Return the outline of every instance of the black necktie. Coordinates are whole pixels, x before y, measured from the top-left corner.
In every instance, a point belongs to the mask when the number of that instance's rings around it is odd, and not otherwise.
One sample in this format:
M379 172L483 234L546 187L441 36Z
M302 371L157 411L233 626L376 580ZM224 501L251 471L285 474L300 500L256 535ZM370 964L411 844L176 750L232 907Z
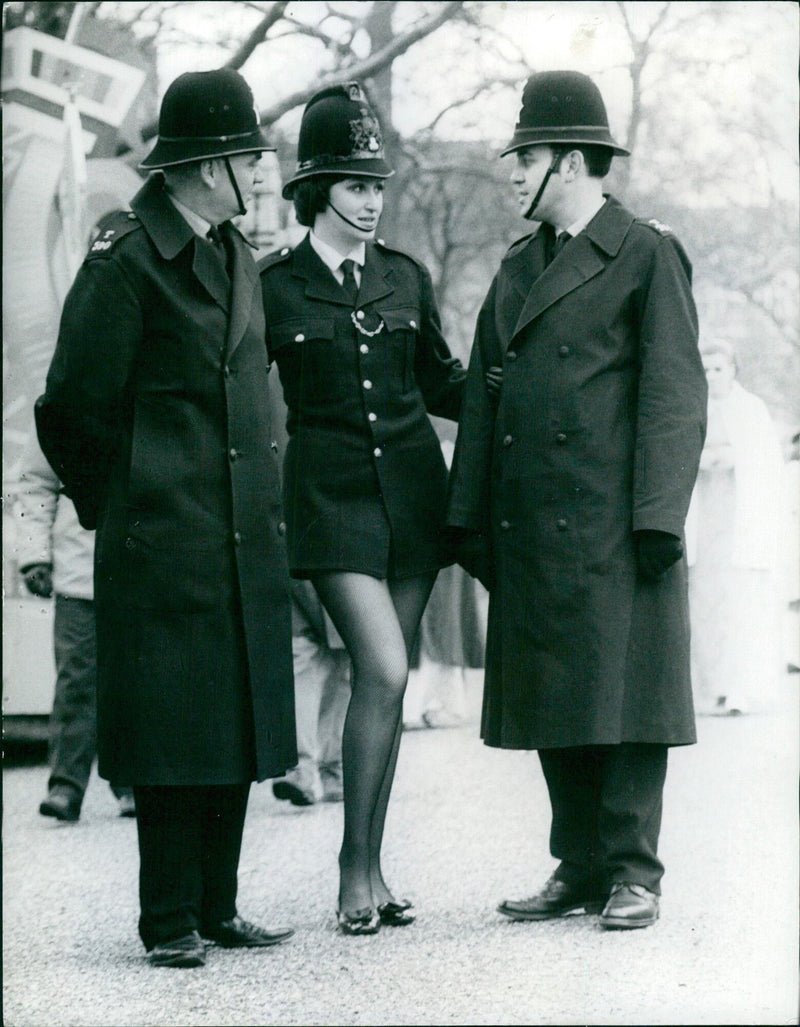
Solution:
M572 236L567 232L565 231L558 234L555 239L552 248L551 261L555 259L567 243L571 240Z
M352 304L355 306L358 294L358 285L354 274L355 262L351 259L346 259L341 262L340 269L342 270L344 277L342 285Z
M212 225L209 229L206 236L208 240L213 245L214 250L226 271L230 276L230 254L227 246L225 237L219 227Z

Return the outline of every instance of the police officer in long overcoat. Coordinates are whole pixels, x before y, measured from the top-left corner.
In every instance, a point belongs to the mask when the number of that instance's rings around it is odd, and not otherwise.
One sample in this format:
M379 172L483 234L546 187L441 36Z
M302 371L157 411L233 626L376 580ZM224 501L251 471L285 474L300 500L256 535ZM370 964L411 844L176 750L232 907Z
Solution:
M233 70L183 74L167 89L161 108L158 142L141 167L155 170L131 203L132 210L104 220L65 303L55 355L36 412L40 443L87 527L96 529L99 773L135 787L141 857L139 933L155 965L192 966L204 962L204 937L225 946L265 946L289 936L290 929L262 929L237 917L237 866L250 781L281 775L296 762L294 722L289 583L276 456L272 449L263 312L257 272L248 244L228 220L245 210L265 145L248 84Z
M561 862L543 891L529 899L503 902L499 911L516 919L544 919L577 909L601 909L604 927L639 927L655 922L663 867L656 853L668 748L696 741L690 682L686 568L681 539L704 436L706 387L697 345L697 324L688 256L666 225L637 218L601 188L612 157L628 153L612 140L600 91L585 75L550 71L529 78L515 135L504 153L515 156L512 178L523 213L542 222L535 232L510 247L480 311L451 479L449 521L458 531L465 565L491 585L482 736L491 747L538 749L552 804L551 853ZM498 402L482 386L487 372L503 375Z

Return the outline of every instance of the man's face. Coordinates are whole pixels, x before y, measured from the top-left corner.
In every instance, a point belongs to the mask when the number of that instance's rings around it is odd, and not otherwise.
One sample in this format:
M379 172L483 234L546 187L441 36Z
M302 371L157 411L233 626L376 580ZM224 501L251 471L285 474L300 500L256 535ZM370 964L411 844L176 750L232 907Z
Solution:
M553 159L553 152L550 146L543 144L529 147L516 151L513 157L514 163L510 177L511 182L515 189L520 208L523 215L527 212L537 193ZM547 220L549 215L553 214L554 205L558 192L559 180L557 174L552 174L540 199L534 216L536 220Z
M709 394L712 398L724 398L730 392L736 373L734 364L727 355L720 353L703 354L702 360L708 384Z
M245 207L249 206L255 185L262 181L260 162L262 153L251 153L234 155L228 158L233 174L242 197L242 201ZM232 217L239 213L239 204L225 168L223 159L218 159L221 187L220 198L230 206L230 212L226 217Z

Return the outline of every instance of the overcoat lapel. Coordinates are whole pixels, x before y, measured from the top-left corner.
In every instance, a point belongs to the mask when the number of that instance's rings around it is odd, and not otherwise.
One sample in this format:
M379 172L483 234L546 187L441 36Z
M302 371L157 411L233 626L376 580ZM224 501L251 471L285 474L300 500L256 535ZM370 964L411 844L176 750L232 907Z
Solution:
M610 197L584 231L577 236L554 262L547 266L532 282L512 333L508 338L508 344L546 310L559 300L604 270L608 258L616 255L634 217ZM544 261L544 233L540 231L527 246L512 258L515 263L512 273L515 283L521 283L525 274L530 282L532 259L542 268Z
M195 275L199 281L219 306L228 311L229 307L230 281L220 260L216 255L210 245L207 245L195 235L195 249L192 268Z
M233 280L230 289L230 315L227 344L227 354L229 359L239 344L250 321L258 276L257 268L248 251L245 243L233 238ZM232 230L231 237L236 234Z

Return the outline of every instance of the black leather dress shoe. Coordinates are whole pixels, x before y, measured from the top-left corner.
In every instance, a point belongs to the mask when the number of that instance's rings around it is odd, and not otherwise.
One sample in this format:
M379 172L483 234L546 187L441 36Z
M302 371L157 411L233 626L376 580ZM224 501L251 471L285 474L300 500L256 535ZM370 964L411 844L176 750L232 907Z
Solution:
M82 802L82 795L77 789L56 785L49 792L48 796L39 806L40 815L51 817L67 822L74 822L79 820Z
M581 909L586 913L596 913L602 909L605 896L595 888L573 886L564 881L551 877L540 892L529 898L521 900L505 900L497 908L500 913L514 920L544 920L561 917L575 910Z
M659 897L642 885L618 882L613 884L611 895L600 916L599 922L602 927L609 929L631 929L647 927L655 923L659 915Z
M149 952L149 959L152 966L163 967L188 968L203 966L206 960L205 945L196 930L187 935L171 941L155 945Z
M238 915L231 919L219 923L202 931L203 937L212 941L224 948L254 948L271 946L287 940L294 934L294 929L288 927L268 928L262 928L243 919Z
M273 783L272 790L275 797L280 800L287 800L296 806L309 806L314 804L314 798L290 781L284 780L278 780Z
M409 900L400 900L402 902L388 901L377 906L377 910L381 924L385 926L405 926L414 922L416 918L415 914L410 912L412 905Z

